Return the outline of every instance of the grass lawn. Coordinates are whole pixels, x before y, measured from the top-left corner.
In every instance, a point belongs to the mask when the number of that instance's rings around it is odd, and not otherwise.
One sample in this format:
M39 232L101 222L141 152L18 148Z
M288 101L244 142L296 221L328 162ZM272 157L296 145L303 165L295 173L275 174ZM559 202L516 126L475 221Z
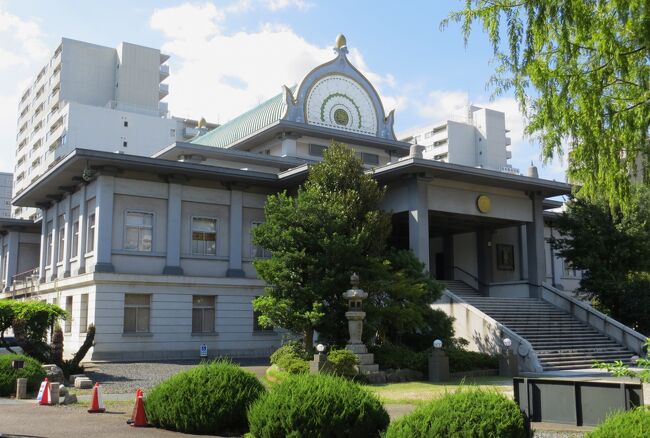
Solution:
M416 382L396 383L372 385L366 385L366 388L376 394L383 403L417 404L442 397L447 393L455 392L458 389L463 387L474 386L482 388L490 388L503 393L507 396L512 397L512 380L495 377L480 377L468 379L458 380L442 383Z

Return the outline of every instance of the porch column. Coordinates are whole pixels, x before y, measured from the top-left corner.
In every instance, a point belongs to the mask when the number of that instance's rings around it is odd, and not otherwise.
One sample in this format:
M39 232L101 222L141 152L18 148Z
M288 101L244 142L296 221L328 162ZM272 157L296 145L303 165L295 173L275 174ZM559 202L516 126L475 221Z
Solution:
M229 228L230 233L229 240L229 267L226 273L226 277L245 277L245 273L242 268L242 232L243 210L243 194L241 190L231 190L230 203Z
M533 221L526 224L528 267L529 296L532 298L537 298L541 297L541 286L545 278L545 264L544 241L543 207L542 206L543 197L538 194L531 195L532 212Z
M489 285L493 279L493 249L492 234L491 230L483 228L479 228L476 233L477 255L477 273L479 285L478 286L480 293L486 296L489 296Z
M60 224L58 222L60 211L60 202L56 202L54 208L54 214L52 220L52 246L50 256L50 262L51 260L50 268L51 268L49 281L51 281L57 278L58 270L57 264L58 262L59 233L59 228Z
M86 264L87 234L87 215L86 184L82 184L80 191L79 215L78 219L79 225L79 237L78 259L79 267L77 272L77 276L86 273Z
M409 247L424 265L427 272L430 272L429 235L428 204L428 181L417 178L410 180L409 189Z
M39 269L39 281L44 283L45 279L45 270L47 259L47 209L42 207L41 212L41 233L40 246Z
M112 263L112 240L114 189L114 176L110 175L100 174L96 180L95 234L95 249L96 257L95 272L114 272L114 267Z
M519 226L518 235L520 271L520 280L526 280L528 277L528 262L527 258L526 225Z
M64 234L63 265L63 277L65 278L70 276L70 259L71 253L72 235L71 237L72 229L71 205L72 197L72 193L70 193L65 201L64 212Z
M183 275L183 270L180 265L181 223L181 204L182 184L169 182L168 187L167 222L166 265L163 270L163 275Z
M5 277L5 291L9 291L13 282L13 278L17 273L18 257L20 232L16 230L10 230L5 238L7 245Z

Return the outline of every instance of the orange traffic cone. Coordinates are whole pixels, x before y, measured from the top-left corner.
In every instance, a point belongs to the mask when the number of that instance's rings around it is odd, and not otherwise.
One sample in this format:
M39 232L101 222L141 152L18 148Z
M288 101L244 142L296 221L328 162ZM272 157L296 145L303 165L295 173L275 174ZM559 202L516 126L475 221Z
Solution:
M50 403L50 391L48 378L46 377L42 383L40 387L37 399L39 401L39 405L49 405Z
M136 391L134 405L131 418L127 420L127 424L132 424L134 421L136 413L137 401L138 397L143 395L142 388L137 388Z
M101 413L105 412L105 409L103 401L103 391L98 381L93 388L93 392L91 408L87 411L90 413Z
M136 397L136 403L134 408L134 412L132 420L129 426L136 427L149 427L146 416L142 392Z

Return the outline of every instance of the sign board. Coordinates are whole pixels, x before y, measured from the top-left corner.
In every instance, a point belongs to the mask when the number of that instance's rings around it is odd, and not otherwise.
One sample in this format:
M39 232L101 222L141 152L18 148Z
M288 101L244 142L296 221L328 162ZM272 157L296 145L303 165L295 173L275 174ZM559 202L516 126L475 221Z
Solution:
M45 391L47 383L46 381L43 381L40 386L39 391L37 397L37 401L39 401L42 399L44 391Z
M201 344L200 349L200 357L202 357L203 358L208 356L208 349L206 344Z

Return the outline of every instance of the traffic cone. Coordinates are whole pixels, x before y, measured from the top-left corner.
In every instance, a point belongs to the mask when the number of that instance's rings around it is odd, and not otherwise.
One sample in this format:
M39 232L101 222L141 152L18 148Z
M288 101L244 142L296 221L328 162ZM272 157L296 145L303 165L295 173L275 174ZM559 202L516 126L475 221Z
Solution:
M101 413L105 412L105 409L103 399L103 391L98 381L93 388L93 392L91 408L87 411L90 413Z
M134 421L136 413L136 410L138 397L143 395L142 388L137 388L135 396L134 405L131 418L127 420L127 424L132 424Z
M134 412L132 420L130 423L130 426L135 427L150 427L147 421L142 393L140 392L136 399L136 403L134 407Z
M50 403L50 391L48 378L46 377L42 383L40 387L37 399L39 401L39 405L49 405Z

